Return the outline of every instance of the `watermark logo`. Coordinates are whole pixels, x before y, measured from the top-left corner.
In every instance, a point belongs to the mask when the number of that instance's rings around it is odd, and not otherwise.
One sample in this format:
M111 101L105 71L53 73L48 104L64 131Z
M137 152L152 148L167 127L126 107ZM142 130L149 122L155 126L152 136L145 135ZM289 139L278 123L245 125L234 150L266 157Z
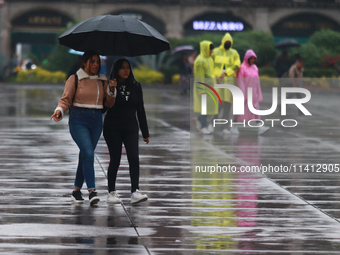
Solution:
M202 115L206 115L207 113L207 94L211 97L217 107L217 103L214 97L211 92L207 89L203 87L204 88L198 87L197 87L198 89L202 90L207 93L205 94L201 94L201 113ZM219 100L221 107L222 105L222 101L219 95L215 89L211 86L207 84L200 82L196 82L198 83L202 85L203 85L208 88L216 95Z
M287 105L295 105L304 115L308 116L312 115L306 108L303 104L307 103L311 98L311 93L307 89L295 87L282 87L281 90L281 116L287 116ZM226 84L216 84L213 86L217 89L227 89L231 92L233 99L232 109L233 115L244 115L245 113L244 106L245 98L243 93L241 89L234 85ZM247 90L247 105L250 112L256 115L260 116L264 116L269 115L275 112L277 108L278 104L278 88L272 88L272 104L269 109L265 110L256 109L253 104L253 92L251 86ZM205 94L201 94L201 112L202 116L207 114L207 94L212 98L216 106L216 101L211 92L205 88L201 88L197 88L203 90L207 93ZM219 100L222 107L222 102L220 96L213 87L205 83L197 82L213 91ZM298 93L303 94L306 96L302 98L288 98L287 93ZM217 124L224 124L228 123L228 120L220 119L213 119L214 126ZM296 124L288 127L293 127L297 125L297 121L293 119L284 120L280 123L287 121L292 121ZM280 121L277 119L265 119L272 122L272 128L274 125L274 121ZM262 122L261 126L265 123L259 119L257 120L251 120L247 122L258 121ZM243 124L245 127L245 120ZM232 119L231 121L230 121L232 126ZM247 126L251 126L250 124ZM281 125L285 126L284 124Z

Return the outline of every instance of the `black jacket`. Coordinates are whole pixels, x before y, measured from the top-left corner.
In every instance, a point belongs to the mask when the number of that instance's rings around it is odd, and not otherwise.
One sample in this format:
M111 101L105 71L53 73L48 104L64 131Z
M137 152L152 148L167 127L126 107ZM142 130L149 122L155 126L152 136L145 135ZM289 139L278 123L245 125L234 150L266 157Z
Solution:
M143 95L142 88L140 83L135 81L131 84L126 84L118 82L117 87L117 94L115 103L113 107L107 111L104 122L104 127L105 131L120 132L138 132L139 126L142 132L143 138L149 137L149 133L143 99Z

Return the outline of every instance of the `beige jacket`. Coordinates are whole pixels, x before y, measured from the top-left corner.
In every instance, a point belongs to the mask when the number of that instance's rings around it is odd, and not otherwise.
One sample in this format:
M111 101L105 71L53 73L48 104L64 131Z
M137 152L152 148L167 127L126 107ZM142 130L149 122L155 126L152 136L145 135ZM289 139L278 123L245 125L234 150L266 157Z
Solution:
M294 66L293 64L289 70L289 77L291 80L292 85L295 87L300 87L302 83L303 73L303 69L301 70L298 69L296 65L295 63Z
M289 77L292 78L302 78L303 76L303 69L301 70L299 70L295 64L291 66L289 70Z
M96 109L103 109L103 99L106 98L105 103L106 107L110 108L114 105L115 101L116 93L116 88L113 94L109 88L107 80L105 75L100 75L90 76L82 69L77 70L78 82L78 86L75 94L75 75L71 75L66 82L63 95L59 102L57 107L54 111L60 110L62 118L66 112L71 106L87 108ZM103 86L101 79L105 81L105 85Z

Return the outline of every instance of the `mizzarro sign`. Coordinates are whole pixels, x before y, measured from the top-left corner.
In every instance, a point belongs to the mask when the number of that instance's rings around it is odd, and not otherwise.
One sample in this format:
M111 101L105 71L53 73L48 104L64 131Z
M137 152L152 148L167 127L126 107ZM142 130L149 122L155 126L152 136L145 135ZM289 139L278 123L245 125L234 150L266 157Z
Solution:
M205 83L197 82L205 87L203 90L210 93L201 94L201 115L207 115L207 95L214 97L207 89L208 87L217 97L222 106L222 101L219 95L215 89L229 89L233 97L232 111L234 115L244 115L245 97L241 89L234 85L226 84L215 84L214 88ZM281 90L281 116L287 116L287 105L295 105L304 115L308 116L312 115L303 104L307 103L311 98L311 93L307 89L295 87L283 87ZM262 127L265 121L271 123L272 128L279 121L283 127L294 127L298 124L296 120L292 119L286 119L282 120L278 119L267 119L263 120L259 119L253 119L248 121L238 122L233 122L233 120L219 119L213 119L214 128L217 125L224 125L229 123L231 125L229 126L238 125L253 127L259 127L259 125L251 125L255 122L260 122ZM275 112L278 105L278 88L272 88L272 104L270 108L262 110L255 108L253 104L253 92L251 87L248 87L247 92L247 106L250 112L259 116L266 116ZM297 93L304 94L305 98L288 98L287 93ZM288 123L294 123L289 125ZM215 103L217 102L213 99Z
M235 22L229 21L231 22L225 21L221 22L211 21L195 21L197 20L193 21L193 28L194 30L213 31L243 31L244 29L244 24L241 22Z

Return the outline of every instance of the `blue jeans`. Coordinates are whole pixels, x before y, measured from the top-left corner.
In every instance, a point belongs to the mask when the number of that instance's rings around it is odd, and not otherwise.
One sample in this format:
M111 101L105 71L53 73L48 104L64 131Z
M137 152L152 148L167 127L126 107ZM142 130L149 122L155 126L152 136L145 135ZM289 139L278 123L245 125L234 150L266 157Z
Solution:
M81 189L85 179L87 185L87 189L90 190L95 189L95 183L94 160L94 152L102 131L102 111L97 109L81 108L74 107L70 109L69 126L70 133L73 139L79 148L80 149L79 158L74 187L80 189Z

